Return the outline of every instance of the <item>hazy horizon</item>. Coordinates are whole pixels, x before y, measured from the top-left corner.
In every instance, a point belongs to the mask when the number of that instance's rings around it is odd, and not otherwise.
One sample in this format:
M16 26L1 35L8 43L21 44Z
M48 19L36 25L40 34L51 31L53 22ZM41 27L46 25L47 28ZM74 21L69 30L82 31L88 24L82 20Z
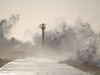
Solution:
M45 51L48 57L57 58L59 58L63 60L67 60L71 62L77 64L75 63L80 64L86 61L87 61L91 64L99 66L100 62L100 50L99 52L100 46L100 24L100 13L100 1L98 0L73 0L15 0L0 0L0 46L0 52L5 51L20 51L31 52L33 56L40 56L41 54L41 46L42 42L41 33L41 29L37 27L41 24L44 23L46 24L45 35Z
M4 19L8 19L12 14L14 15L19 14L20 19L16 25L14 25L9 34L7 37L8 38L14 37L15 38L22 41L28 41L32 42L33 39L31 38L35 35L33 34L37 32L41 33L41 31L38 27L41 23L45 23L47 26L46 32L47 31L54 29L58 26L58 24L62 22L66 22L68 24L73 26L78 19L80 19L84 22L88 22L92 27L92 29L96 32L100 31L100 14L100 1L98 0L8 0L0 0L0 20ZM18 33L20 34L17 34Z

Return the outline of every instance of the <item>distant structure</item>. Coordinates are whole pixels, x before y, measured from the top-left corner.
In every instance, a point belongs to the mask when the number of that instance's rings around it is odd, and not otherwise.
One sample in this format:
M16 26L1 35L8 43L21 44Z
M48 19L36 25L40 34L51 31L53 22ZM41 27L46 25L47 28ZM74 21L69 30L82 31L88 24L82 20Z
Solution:
M21 59L25 58L25 52L23 51L0 51L0 58L5 59L14 60L19 59Z
M42 23L44 24L40 24L39 27L40 28L42 29L42 49L44 50L45 49L44 38L44 31L46 28L46 24Z

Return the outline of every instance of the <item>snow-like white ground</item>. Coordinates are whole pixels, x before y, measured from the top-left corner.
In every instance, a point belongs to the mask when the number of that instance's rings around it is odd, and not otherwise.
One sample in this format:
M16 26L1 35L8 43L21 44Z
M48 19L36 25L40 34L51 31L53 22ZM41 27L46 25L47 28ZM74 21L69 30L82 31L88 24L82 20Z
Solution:
M64 64L60 64L55 61L51 60L52 59L38 58L26 58L24 59L19 59L11 62L4 66L0 69L0 75L91 75L88 73L86 73L72 67L68 65Z

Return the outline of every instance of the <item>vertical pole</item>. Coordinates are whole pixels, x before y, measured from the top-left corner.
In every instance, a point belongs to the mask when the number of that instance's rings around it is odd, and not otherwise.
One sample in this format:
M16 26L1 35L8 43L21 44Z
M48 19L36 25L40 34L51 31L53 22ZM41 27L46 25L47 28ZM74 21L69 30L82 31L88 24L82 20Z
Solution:
M42 51L43 57L45 53L44 49L45 50L44 37L44 31L46 28L45 24L43 23L44 24L40 24L39 27L40 28L42 29Z
M44 51L44 24L42 24L42 48Z

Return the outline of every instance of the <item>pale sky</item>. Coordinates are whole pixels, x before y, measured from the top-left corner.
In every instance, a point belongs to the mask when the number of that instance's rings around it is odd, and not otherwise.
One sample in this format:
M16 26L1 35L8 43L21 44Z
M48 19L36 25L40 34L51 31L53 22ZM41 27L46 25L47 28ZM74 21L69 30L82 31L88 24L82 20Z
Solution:
M32 38L35 32L41 32L41 29L38 28L39 24L44 23L48 26L47 27L46 31L54 29L57 25L57 23L64 21L68 24L70 24L74 25L75 21L79 19L79 18L83 20L84 22L88 22L96 32L100 31L100 0L0 0L0 20L4 19L8 19L12 14L14 15L19 14L20 16L20 18L16 25L13 27L9 36L10 37L14 37L19 40L26 41L32 41Z

